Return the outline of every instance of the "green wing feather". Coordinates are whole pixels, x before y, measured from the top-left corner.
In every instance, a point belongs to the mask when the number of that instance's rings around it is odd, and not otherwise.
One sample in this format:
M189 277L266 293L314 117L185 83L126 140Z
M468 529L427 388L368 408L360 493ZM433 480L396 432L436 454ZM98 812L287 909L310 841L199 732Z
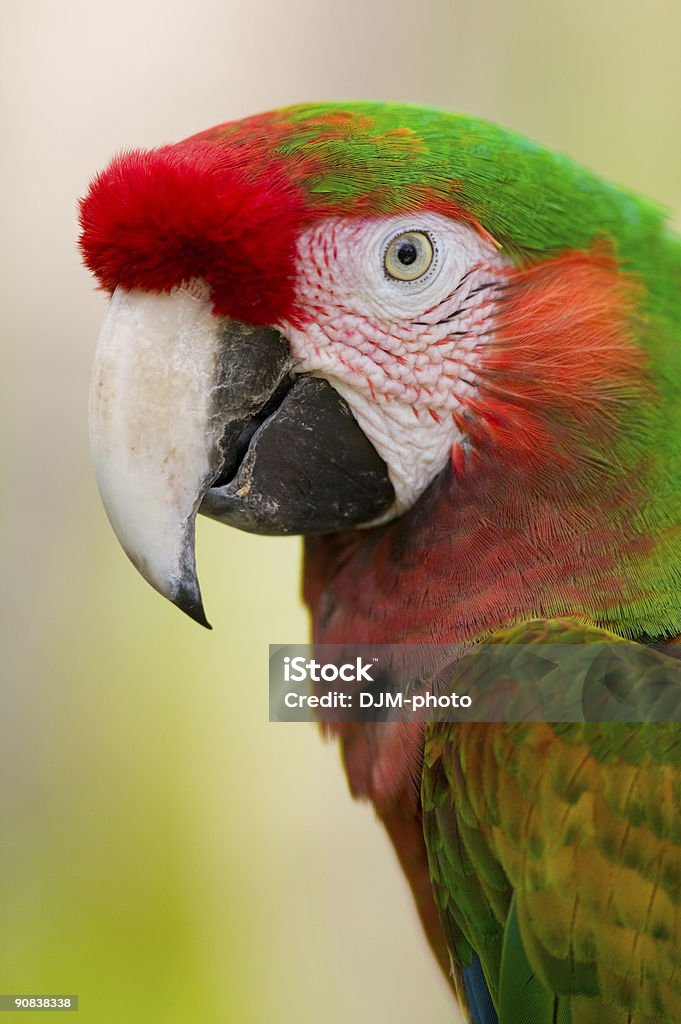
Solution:
M543 985L528 958L521 936L518 920L515 897L514 897L506 920L499 985L499 1014L502 1021L512 1021L516 1024L535 1024L542 1021L550 1021L554 1024L571 1024L572 1020L569 998L563 998L551 992Z
M681 1024L681 721L522 722L432 724L427 737L422 787L424 828L435 894L455 967L465 967L477 953L502 1024ZM603 675L615 703L595 705L598 710L620 708L623 691L628 690L630 716L646 719L681 708L681 665L677 660L602 631L565 622L535 622L495 634L492 643L508 645L508 657L486 662L484 647L473 651L455 670L458 690L475 682L521 689L529 668L531 685L538 686L538 660L531 649L538 644L572 644L577 655L586 643L606 643L620 652Z

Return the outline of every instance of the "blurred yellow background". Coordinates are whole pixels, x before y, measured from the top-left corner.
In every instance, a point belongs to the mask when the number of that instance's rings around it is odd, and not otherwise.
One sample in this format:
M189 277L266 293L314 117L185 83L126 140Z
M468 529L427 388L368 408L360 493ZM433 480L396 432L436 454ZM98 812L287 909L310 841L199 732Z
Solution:
M0 19L2 98L2 450L3 454L0 739L0 992L78 992L85 1021L304 1024L442 1022L456 1019L448 994L433 965L387 842L367 809L349 801L337 755L309 726L267 724L267 643L306 641L307 619L298 599L299 541L251 538L205 520L199 523L198 561L212 634L197 627L154 593L125 560L100 508L88 455L86 412L90 360L106 301L78 264L75 199L117 148L173 141L220 121L297 101L346 98L396 99L485 115L571 154L597 171L681 210L680 60L681 8L675 0L490 1L473 5L467 0L250 0L119 0L111 5L85 0L2 0Z

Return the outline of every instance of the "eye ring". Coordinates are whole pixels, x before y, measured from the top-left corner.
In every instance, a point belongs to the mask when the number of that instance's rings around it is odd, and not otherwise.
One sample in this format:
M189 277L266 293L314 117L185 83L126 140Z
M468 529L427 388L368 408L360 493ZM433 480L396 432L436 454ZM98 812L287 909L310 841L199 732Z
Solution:
M428 233L418 230L409 230L396 235L390 240L385 249L383 261L385 274L388 278L399 281L410 282L422 278L431 268L435 260L435 248L431 238Z

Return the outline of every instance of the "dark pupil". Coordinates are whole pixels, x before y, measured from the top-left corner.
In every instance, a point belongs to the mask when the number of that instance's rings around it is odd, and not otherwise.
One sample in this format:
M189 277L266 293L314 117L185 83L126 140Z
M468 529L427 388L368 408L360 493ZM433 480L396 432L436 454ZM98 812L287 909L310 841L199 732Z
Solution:
M397 257L400 263L406 266L413 264L416 260L418 255L417 248L412 242L403 242L399 247L397 254Z

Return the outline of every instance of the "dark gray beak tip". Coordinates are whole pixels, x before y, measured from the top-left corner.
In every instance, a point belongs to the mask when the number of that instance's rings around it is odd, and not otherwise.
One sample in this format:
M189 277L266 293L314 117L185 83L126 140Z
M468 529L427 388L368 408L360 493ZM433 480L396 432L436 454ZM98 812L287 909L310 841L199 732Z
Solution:
M202 602L201 597L196 588L181 585L173 597L173 603L193 620L211 631L212 627L206 617Z

